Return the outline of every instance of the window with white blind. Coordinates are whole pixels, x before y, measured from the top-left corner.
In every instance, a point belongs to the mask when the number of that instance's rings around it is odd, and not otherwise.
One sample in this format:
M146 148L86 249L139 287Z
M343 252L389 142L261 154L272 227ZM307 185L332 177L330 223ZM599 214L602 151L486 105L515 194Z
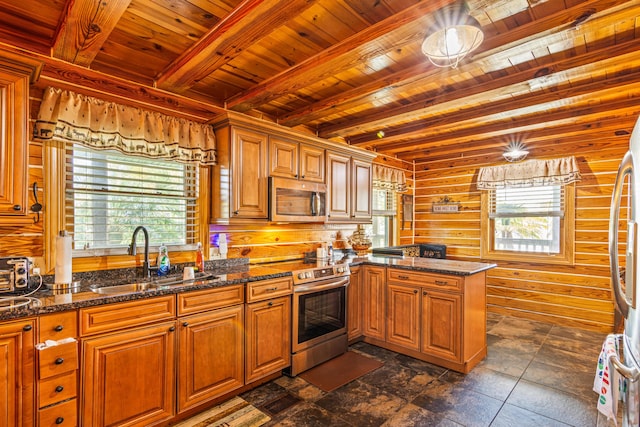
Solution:
M518 187L503 187L483 192L483 223L482 246L484 258L511 260L536 261L555 263L573 263L574 197L574 187L570 185L548 185L546 186Z
M130 243L134 229L142 224L149 232L151 246L163 244L177 249L196 244L197 230L198 167L169 160L150 159L134 156L128 156L112 150L95 150L75 144L66 144L65 222L67 231L73 236L75 256L106 254L123 252L118 248L126 248Z
M372 224L366 227L366 232L370 235L372 242L372 247L384 247L393 245L394 220L396 213L396 194L393 190L373 189L372 198Z

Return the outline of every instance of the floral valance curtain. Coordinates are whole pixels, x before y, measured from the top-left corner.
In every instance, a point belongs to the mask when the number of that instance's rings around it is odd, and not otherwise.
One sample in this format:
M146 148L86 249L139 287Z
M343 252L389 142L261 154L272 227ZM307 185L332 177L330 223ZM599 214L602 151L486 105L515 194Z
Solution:
M579 181L581 177L575 156L546 160L530 160L522 162L490 167L484 167L480 169L477 182L477 188L481 190L489 190L497 188L510 187L523 187L553 185L564 185Z
M373 188L375 189L390 190L398 192L405 192L407 189L405 176L403 171L376 164L373 164Z
M155 158L172 159L183 162L194 162L204 165L212 165L216 163L215 137L212 126L137 108L118 104L64 90L49 87L45 91L34 129L34 138L40 140L53 140L78 143L96 149L115 149L126 154Z

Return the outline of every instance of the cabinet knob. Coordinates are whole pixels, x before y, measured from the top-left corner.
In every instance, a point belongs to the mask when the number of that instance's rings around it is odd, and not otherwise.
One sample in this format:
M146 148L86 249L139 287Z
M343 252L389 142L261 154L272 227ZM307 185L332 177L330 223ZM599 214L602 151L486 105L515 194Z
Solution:
M273 307L273 302L269 301L267 305L271 307L272 305Z
M233 215L238 215L239 213L239 211L237 210L235 211L233 211Z
M27 332L32 330L32 325L27 325L23 327L23 331Z
M413 292L415 293L413 294L417 294L418 292L418 291L416 288Z
M186 327L187 326L190 324L186 321L181 324Z
M171 332L174 332L176 328L174 327L176 326L173 326L169 328L170 333Z
M429 294L425 291L423 291L423 296L427 296Z
M294 174L294 178L298 178L298 174Z
M60 357L61 358L57 358L54 363L57 365L59 365L63 363L64 363L64 359Z
M55 392L59 393L63 391L64 389L64 387L60 385L59 385L55 388Z
M20 211L22 209L21 205L15 204L17 205L13 205L13 207L12 207L14 211Z
M56 332L60 332L64 329L63 325L57 325L54 329Z
M305 175L302 175L301 178L304 179L305 179Z
M64 418L62 417L57 417L55 421L56 424L62 424L64 422Z

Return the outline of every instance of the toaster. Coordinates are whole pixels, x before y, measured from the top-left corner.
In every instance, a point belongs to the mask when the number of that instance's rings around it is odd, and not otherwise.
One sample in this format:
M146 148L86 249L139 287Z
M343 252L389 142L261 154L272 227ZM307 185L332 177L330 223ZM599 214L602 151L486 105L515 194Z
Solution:
M29 270L29 261L27 257L0 257L0 293L19 293L30 289Z

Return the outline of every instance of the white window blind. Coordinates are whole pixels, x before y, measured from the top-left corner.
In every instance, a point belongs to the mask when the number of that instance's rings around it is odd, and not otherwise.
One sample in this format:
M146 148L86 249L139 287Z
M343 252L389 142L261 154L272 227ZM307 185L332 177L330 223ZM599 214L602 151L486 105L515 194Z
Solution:
M510 187L498 188L490 192L490 218L543 217L556 217L563 218L564 214L564 186L559 185L551 186L525 187Z
M65 219L67 231L73 236L75 250L109 249L126 247L130 244L133 231L139 225L145 226L149 232L151 245L187 245L196 243L197 222L198 170L196 166L168 160L151 159L135 156L128 156L112 150L95 150L75 144L67 144L66 157Z

